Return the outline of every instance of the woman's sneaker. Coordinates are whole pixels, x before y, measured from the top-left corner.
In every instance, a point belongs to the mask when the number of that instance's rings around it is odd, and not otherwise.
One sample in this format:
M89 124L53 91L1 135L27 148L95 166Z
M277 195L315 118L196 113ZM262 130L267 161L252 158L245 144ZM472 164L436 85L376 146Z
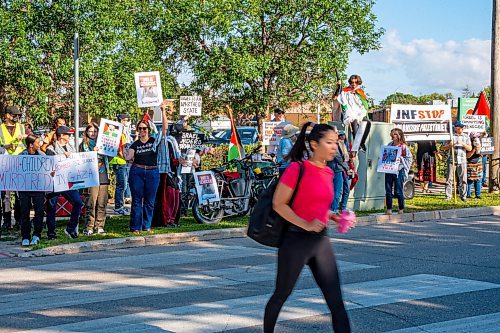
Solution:
M126 216L130 215L130 212L124 207L122 207L118 209L114 209L114 213L117 215L121 215Z
M98 234L106 234L106 231L102 228L98 228L97 233Z
M84 235L88 237L93 235L93 231L91 230L84 230Z
M23 239L22 242L22 244L20 245L25 246L29 246L30 244L30 240L28 239Z
M37 236L33 236L31 241L30 244L31 245L35 245L39 244L40 238Z
M73 232L69 232L68 229L65 229L64 232L67 236L73 239L74 239L78 238L78 234L74 231Z

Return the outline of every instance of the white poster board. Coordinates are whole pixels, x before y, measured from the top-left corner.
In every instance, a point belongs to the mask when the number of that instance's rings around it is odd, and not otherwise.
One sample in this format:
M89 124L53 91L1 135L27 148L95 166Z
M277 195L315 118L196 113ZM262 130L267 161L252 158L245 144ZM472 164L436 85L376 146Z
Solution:
M113 121L106 119L101 119L97 140L96 147L99 149L97 153L108 156L113 157L117 156L120 144L120 142L123 130L123 125L119 122Z
M202 171L200 172L195 172L194 175L195 184L199 203L203 205L208 203L213 202L220 201L220 198L217 184L216 179L212 171Z
M60 155L52 156L55 158L54 175L54 192L58 192L98 186L99 184L98 165L97 152L81 152L72 154L67 159L65 155Z
M200 96L180 96L180 115L201 116L202 114L202 97Z
M160 74L157 70L152 72L140 72L134 74L135 78L136 91L138 104L139 107L150 107L159 106L163 101L161 85Z
M481 154L484 155L489 155L494 153L494 142L493 137L485 137L481 138Z
M52 173L54 169L54 160L53 156L39 155L0 155L0 191L28 191L53 192L53 182Z
M193 149L189 149L187 152L185 161L185 165L182 166L181 171L182 174L188 174L192 172L193 170L193 162L195 155L196 151Z
M390 146L382 145L380 151L379 159L378 161L377 172L383 173L396 174L396 176L399 172L400 158L402 151L401 147L394 146Z
M486 131L486 116L476 115L463 115L461 120L462 122L465 126L463 132L468 133L482 133Z
M269 145L276 146L278 145L281 138L282 132L284 127L288 124L290 124L290 122L285 121L283 122L263 122L263 144L265 145Z
M404 132L406 141L435 140L450 140L451 126L451 109L450 105L412 105L392 104L391 109L390 122L394 124L396 128L400 128Z

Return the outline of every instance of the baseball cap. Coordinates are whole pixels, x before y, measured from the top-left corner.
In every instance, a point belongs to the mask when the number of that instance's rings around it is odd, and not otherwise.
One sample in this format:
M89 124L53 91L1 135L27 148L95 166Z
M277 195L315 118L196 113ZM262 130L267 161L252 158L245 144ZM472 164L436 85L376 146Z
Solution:
M279 114L285 114L285 111L282 109L278 107L274 109L274 113Z
M64 126L59 126L56 131L56 133L57 135L66 134L74 133L74 130L68 127L63 125Z
M461 121L457 121L454 123L454 127L463 127L461 128L465 127L465 123L464 125Z
M128 114L122 113L124 114L119 114L118 117L117 117L119 121L120 121L127 118L130 119L130 116Z
M339 130L338 135L345 135L345 131L343 130Z
M13 115L20 115L21 113L19 109L17 108L19 107L13 106L9 106L5 109L5 113L9 113Z

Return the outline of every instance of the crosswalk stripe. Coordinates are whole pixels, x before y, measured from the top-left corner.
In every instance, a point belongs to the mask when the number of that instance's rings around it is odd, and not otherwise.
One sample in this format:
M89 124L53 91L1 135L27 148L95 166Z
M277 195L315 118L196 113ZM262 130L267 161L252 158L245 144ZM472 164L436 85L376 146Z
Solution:
M420 333L424 332L429 333L468 333L472 332L477 333L497 333L500 329L500 313L495 313L476 316L441 322L429 324L408 328L391 331L386 333Z
M129 331L137 325L145 325L158 328L170 332L209 333L252 326L261 325L264 306L271 295L262 295L204 303L199 303L191 305L86 321L49 327L28 332L60 332L77 331L108 332L111 327L116 331ZM356 309L394 303L456 294L491 289L500 287L496 284L436 275L421 274L409 276L392 278L367 282L348 284L343 287L344 297L347 309ZM321 315L329 312L318 288L296 290L286 302L278 321L297 319L315 315Z

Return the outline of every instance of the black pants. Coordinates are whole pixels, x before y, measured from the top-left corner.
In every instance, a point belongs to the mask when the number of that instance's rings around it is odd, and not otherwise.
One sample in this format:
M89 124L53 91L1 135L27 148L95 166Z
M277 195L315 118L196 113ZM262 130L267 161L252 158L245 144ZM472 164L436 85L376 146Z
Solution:
M346 333L351 332L348 316L344 306L340 285L339 276L333 251L328 237L323 235L304 232L300 232L288 231L285 235L283 242L278 252L278 268L275 291L266 305L264 319L264 332L269 333L273 332L280 311L284 303L291 293L302 270L305 265L309 265L314 277L324 296L331 313L333 329L335 333Z
M34 232L33 234L40 238L44 226L43 222L44 212L44 192L31 192L28 191L24 192L18 192L19 197L20 209L21 213L20 220L21 231L22 239L31 239L31 226L30 213L31 207L33 207L35 214L33 221L34 228Z

